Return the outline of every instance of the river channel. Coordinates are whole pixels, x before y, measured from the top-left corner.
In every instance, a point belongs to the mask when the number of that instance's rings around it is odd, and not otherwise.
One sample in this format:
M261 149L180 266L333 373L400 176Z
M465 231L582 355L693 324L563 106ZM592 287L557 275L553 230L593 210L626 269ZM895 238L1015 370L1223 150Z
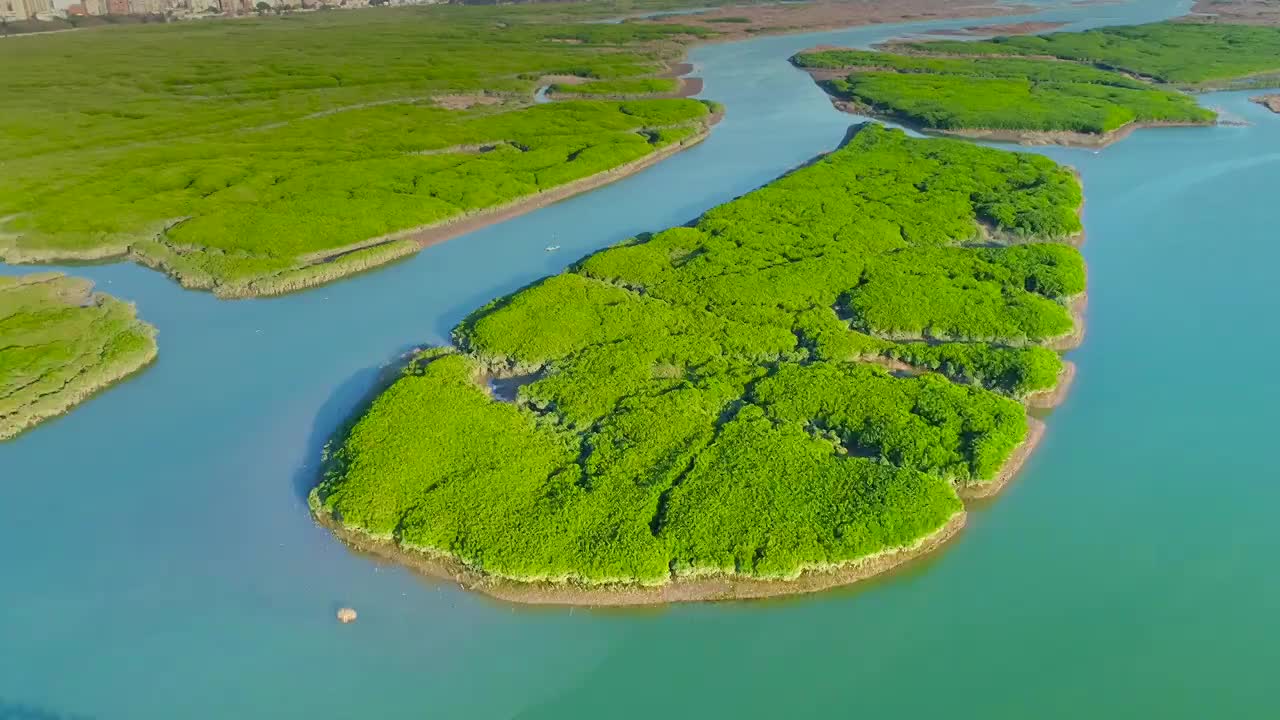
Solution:
M407 261L319 289L277 299L230 301L182 290L162 275L127 263L71 269L128 301L161 330L156 366L0 449L0 718L138 720L389 718L477 719L971 717L988 719L1275 717L1274 668L1280 581L1271 564L1280 545L1280 483L1267 456L1280 383L1262 364L1224 365L1223 347L1244 347L1263 361L1280 351L1280 328L1265 320L1280 308L1277 178L1280 174L1280 119L1233 92L1202 98L1251 122L1249 126L1144 130L1102 151L1049 148L1047 154L1082 171L1091 297L1086 343L1071 355L1080 372L1068 401L1049 416L1047 439L1012 486L971 514L968 528L945 551L884 578L841 590L782 600L612 611L510 606L352 554L308 517L305 501L325 441L413 345L446 342L449 329L471 309L634 234L679 224L837 145L851 122L786 57L814 44L864 45L912 31L974 24L947 21L766 38L698 47L690 55L709 97L725 103L728 115L703 144L619 183L425 250ZM1047 7L1033 18L1069 21L1069 29L1157 20L1186 13L1188 3L1138 2ZM356 625L338 625L333 612L346 604L360 610Z

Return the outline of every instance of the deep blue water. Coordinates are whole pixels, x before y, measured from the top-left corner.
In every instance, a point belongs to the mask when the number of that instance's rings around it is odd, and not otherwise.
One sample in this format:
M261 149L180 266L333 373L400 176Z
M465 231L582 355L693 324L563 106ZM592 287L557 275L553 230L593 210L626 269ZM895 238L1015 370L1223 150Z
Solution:
M704 144L623 182L426 250L408 261L324 288L278 299L228 302L180 289L159 274L129 264L76 268L106 291L132 301L160 331L160 361L146 372L0 448L0 718L468 718L835 717L1130 718L1272 717L1279 581L1270 570L1280 539L1272 514L1280 496L1268 450L1280 385L1264 365L1279 349L1275 191L1280 164L1280 120L1237 93L1204 98L1253 122L1251 126L1142 131L1105 151L1048 149L1084 174L1091 283L1088 339L1072 356L1081 369L1071 397L1049 418L1050 435L1014 485L970 517L970 527L947 550L900 573L851 588L803 598L618 612L512 607L351 554L309 519L305 504L322 444L410 346L442 341L468 310L633 234L679 224L837 145L850 123L786 57L818 43L862 45L909 30L973 24L955 21L763 39L697 48L691 58L729 115ZM1044 11L1086 25L1153 20L1186 12L1188 3L1142 1ZM332 613L343 604L359 609L359 623L339 627Z

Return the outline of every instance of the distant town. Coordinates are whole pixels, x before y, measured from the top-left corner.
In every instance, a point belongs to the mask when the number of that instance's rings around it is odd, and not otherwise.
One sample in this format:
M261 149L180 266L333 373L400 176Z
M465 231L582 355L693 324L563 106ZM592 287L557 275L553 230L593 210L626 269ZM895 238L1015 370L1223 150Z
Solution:
M407 5L434 4L445 0L82 0L54 4L54 0L0 0L0 21L7 22L42 21L54 22L93 17L107 18L114 17L152 18L168 20L221 16L234 16L270 12L315 10L333 8L352 8L382 5Z

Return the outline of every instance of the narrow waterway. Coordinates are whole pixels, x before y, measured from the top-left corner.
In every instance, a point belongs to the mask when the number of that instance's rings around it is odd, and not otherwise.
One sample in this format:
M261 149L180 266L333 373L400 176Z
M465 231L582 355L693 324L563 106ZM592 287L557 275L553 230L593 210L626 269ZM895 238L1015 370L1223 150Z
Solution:
M900 34L903 26L883 26L700 47L691 56L710 96L727 104L729 114L703 145L617 184L432 248L401 264L320 289L278 299L229 302L181 290L159 274L127 264L73 269L138 307L160 330L160 360L145 373L0 449L0 716L7 719L436 718L440 719L967 717L996 718L1271 717L1280 579L1270 570L1280 534L1270 515L1280 496L1267 449L1280 383L1262 367L1224 365L1227 339L1264 359L1280 350L1280 330L1267 320L1278 307L1275 186L1280 167L1280 119L1236 93L1204 98L1252 122L1250 126L1143 131L1103 151L1051 149L1047 154L1079 167L1085 180L1091 291L1088 341L1072 355L1081 370L1071 397L1050 417L1048 439L1013 486L971 516L970 526L948 550L891 576L845 590L777 601L684 606L626 612L512 607L355 556L309 520L304 501L324 442L411 344L440 343L466 311L635 233L680 224L837 144L850 123L786 57L818 43L863 45ZM1186 12L1188 2L1141 1L1046 10L1035 18L1073 20L1072 27L1156 20ZM333 611L345 604L360 610L356 625L338 626ZM910 27L959 27L973 22L948 21Z

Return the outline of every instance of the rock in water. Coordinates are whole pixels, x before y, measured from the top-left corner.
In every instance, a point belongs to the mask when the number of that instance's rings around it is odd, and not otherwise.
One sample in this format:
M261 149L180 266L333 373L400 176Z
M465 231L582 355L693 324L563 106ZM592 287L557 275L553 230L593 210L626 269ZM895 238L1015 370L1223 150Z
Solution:
M354 622L357 618L357 613L354 609L347 607L343 607L337 611L337 618L341 623L346 624Z

